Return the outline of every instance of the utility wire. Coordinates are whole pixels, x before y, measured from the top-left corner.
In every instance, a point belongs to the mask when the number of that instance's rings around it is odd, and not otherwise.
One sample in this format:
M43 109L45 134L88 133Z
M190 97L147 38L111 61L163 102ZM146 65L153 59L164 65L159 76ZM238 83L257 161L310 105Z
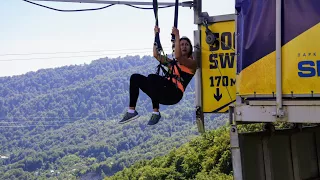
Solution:
M87 122L96 121L105 121L105 119L94 118L87 119L84 117L80 117L78 118L60 118L64 120L56 120L50 121L52 120L29 120L25 121L20 119L20 120L11 119L7 118L8 119L4 118L1 120L7 120L5 121L0 121L0 124L7 124L24 123L42 123L46 124L55 123L62 123L75 122L79 120ZM12 120L13 121L8 121L8 120ZM58 117L55 119L59 119ZM27 118L30 119L32 118ZM70 120L73 119L75 120Z
M31 4L35 5L53 10L63 12L71 12L90 11L99 10L107 8L112 6L116 4L112 4L98 8L85 9L67 10L63 10L54 8L36 3L26 0L22 0ZM2 127L30 127L34 126L39 127L43 126L46 127L61 126L59 125L17 125L15 126L11 124L14 124L19 123L19 121L11 122L2 122L4 121L0 122L2 124L8 123L10 125L0 125L0 129ZM1 61L11 61L26 60L43 59L62 58L82 57L98 56L100 55L90 55L88 56L79 56L59 57L39 58L19 59L14 59L0 60ZM60 122L58 123L76 122L74 121L20 121L20 122L27 123L27 122L31 123L35 122L46 123L54 123ZM152 8L146 8L130 5L132 4L124 4L126 5L134 8L143 9L154 9ZM31 54L2 54L0 56L17 55L33 55ZM172 5L166 5L168 6L157 7L160 8L168 8L174 6ZM37 53L40 54L57 54L55 53ZM79 119L77 118L60 118L63 119ZM1 120L8 120L10 119L2 118L4 119L0 119ZM119 53L115 54L108 54L111 55L118 55ZM41 118L51 118L49 117L38 117ZM97 118L93 120L97 121ZM97 52L102 52L100 51L94 51ZM145 52L141 52L139 53L143 53ZM88 120L89 119L85 120L88 121ZM138 52L133 52L136 53ZM60 117L55 117L58 118ZM79 123L82 124L84 123Z
M0 128L22 128L37 127L61 127L64 125L0 125ZM85 123L80 124L82 123L80 123L76 125L81 125Z
M76 122L74 121L35 121L37 120L31 121L25 121L19 120L17 121L1 121L0 124L9 124L24 123L42 123L46 124L50 123L48 124L53 123L61 123Z
M0 125L0 128L10 127L15 128L21 128L36 127L60 127L64 125L59 124L61 125L13 125L9 124L11 125ZM79 124L75 124L78 125L82 125L86 123L77 123Z
M31 116L27 117L15 116L11 116L7 117L4 117L0 118L0 120L9 119L13 119L24 118L28 119L29 117L29 119L34 118L39 118L54 119L60 119L58 118L65 119L73 119L82 118L86 118L84 117L80 117L82 116L77 117L77 116L70 117L66 117L52 116Z
M33 2L26 0L22 0L24 1L32 4L35 5L46 8L57 11L64 12L74 12L87 11L91 11L104 9L112 6L116 4L111 4L103 7L97 8L84 9L68 10L64 10L58 9L43 5Z
M90 11L99 10L107 8L112 6L116 4L112 4L98 8L84 9L67 10L58 9L47 6L33 2L32 2L28 0L22 0L24 1L32 4L38 6L43 7L48 9L57 11L62 12L73 12ZM145 8L136 6L129 4L123 4L134 8L135 8L147 10L150 10L154 8ZM172 5L166 5L168 6L163 6L157 8L168 8L174 6Z
M52 52L38 53L34 52L36 53L20 53L14 54L16 53L8 54L0 54L0 56L12 56L29 55L33 55L50 54L65 54L78 53L82 53L97 52L114 51L123 51L140 50L152 50L152 48L140 48L138 49L122 49L106 50L95 50L79 51L62 52ZM164 47L167 48L171 48L169 47Z
M74 123L79 121L63 121L58 123L52 124L49 123L52 121L14 121L16 122L0 123L0 128L9 127L21 127L25 128L30 127L55 127L59 126L59 127L63 126L68 123ZM82 121L76 124L77 125L83 125L89 122L93 122L89 120L79 120ZM108 122L104 119L95 119L94 122L99 122L97 123L104 122ZM29 124L24 122L32 122Z
M59 117L38 117L38 119L62 119L63 120L55 120L51 121L35 120L21 120L21 119L21 117L17 117L13 118L11 117L9 118L1 118L0 124L3 123L13 123L22 122L26 123L41 122L51 123L60 122L75 122L77 120L91 121L95 120L99 120L103 121L106 119L92 118L88 119L85 117L69 117L65 118ZM30 118L25 118L28 119L37 119L32 117ZM7 121L2 121L2 120L6 120ZM19 119L20 119L20 120L16 120ZM9 121L10 120L12 121Z
M11 125L6 126L8 125L2 125L4 126L0 125L0 128L10 127L14 128L25 127L23 128L30 127L49 127L60 126L62 125L26 125L28 126L22 125L15 125L17 126Z
M138 54L139 53L149 53L147 52L153 53L149 51L140 51L138 52L122 53L105 54L86 55L72 56L68 56L52 57L44 57L30 58L14 59L4 59L0 60L0 62L4 62L19 61L29 61L33 60L48 59L54 59L61 58L59 59L68 58L85 57L103 56L120 55Z

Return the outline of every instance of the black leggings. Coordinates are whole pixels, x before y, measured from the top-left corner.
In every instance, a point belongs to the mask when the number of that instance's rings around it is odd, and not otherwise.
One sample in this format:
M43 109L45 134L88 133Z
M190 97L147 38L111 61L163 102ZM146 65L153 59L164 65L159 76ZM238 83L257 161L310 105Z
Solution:
M136 104L138 99L139 93L139 89L140 89L150 97L152 101L153 106L154 110L155 108L159 109L159 104L168 105L172 105L177 103L182 99L183 93L180 89L178 89L174 83L163 77L155 74L151 74L147 77L143 75L139 74L133 74L130 79L130 99L129 106L132 107L136 107Z

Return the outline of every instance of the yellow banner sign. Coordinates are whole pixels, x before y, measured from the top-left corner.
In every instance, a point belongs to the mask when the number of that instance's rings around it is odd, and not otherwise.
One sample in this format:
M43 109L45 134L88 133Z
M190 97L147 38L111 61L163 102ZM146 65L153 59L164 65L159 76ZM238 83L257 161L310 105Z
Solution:
M320 23L299 34L289 42L282 46L282 94L291 97L297 95L307 97L319 96L320 92L320 86L319 82L320 72ZM276 53L274 50L273 52L263 57L248 67L241 71L241 72L237 78L238 82L237 83L239 95L244 96L251 96L260 95L273 97L276 92Z
M229 109L228 105L235 101L236 95L236 67L235 44L235 21L224 21L222 22L216 22L212 24L208 25L208 27L213 33L216 40L212 41L213 42L210 46L205 39L207 38L206 31L206 27L204 26L201 27L201 50L202 72L202 105L204 113L226 113Z

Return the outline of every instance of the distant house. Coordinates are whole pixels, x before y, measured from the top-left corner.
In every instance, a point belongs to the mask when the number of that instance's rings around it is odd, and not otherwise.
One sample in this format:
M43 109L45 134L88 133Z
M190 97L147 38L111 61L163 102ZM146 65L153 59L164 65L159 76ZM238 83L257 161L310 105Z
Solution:
M8 159L9 157L2 155L0 155L0 159Z

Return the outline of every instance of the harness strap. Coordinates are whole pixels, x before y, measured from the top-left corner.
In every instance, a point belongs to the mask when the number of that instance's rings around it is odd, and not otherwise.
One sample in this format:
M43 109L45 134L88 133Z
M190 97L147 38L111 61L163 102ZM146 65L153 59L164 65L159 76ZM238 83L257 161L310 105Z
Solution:
M175 7L174 22L174 27L177 28L178 22L178 14L179 0L175 0ZM173 47L174 49L174 45L175 37L172 33L171 42L173 42Z
M174 60L172 67L172 73L168 79L174 83L175 83L176 87L180 89L183 93L184 92L184 88L183 84L182 84L184 80L183 79L181 76L181 69L178 65L176 60Z
M183 78L181 76L181 68L177 65L177 61L175 60L174 60L169 63L172 66L167 69L169 70L167 70L160 65L158 67L158 71L161 68L164 73L164 76L162 76L168 79L168 80L174 82L177 88L181 89L182 92L184 92L184 88L182 82L183 82Z
M163 77L167 78L175 83L177 88L181 89L182 92L184 92L184 89L182 83L183 80L182 79L180 76L181 69L180 68L177 64L176 60L174 58L171 62L167 62L165 59L165 64L162 64L161 61L157 67L156 75L160 75L160 71L164 72L163 73ZM154 44L157 48L158 53L163 52L162 46L161 45L159 33L157 32L155 36L155 39ZM178 24L178 16L179 0L175 0L175 6L174 23L174 27L177 28ZM156 26L158 26L158 2L157 0L153 0L153 8L156 22ZM175 43L175 36L172 34L171 40L172 44L172 50L174 53ZM163 66L163 65L168 67L168 70L166 70ZM178 75L175 74L175 71L179 71L177 73ZM169 67L170 65L171 67L171 68Z
M163 50L162 47L160 40L159 32L157 32L155 36L155 39L154 44L157 48L158 53L159 52ZM155 17L156 25L157 27L158 25L158 2L157 0L153 0L153 8Z

